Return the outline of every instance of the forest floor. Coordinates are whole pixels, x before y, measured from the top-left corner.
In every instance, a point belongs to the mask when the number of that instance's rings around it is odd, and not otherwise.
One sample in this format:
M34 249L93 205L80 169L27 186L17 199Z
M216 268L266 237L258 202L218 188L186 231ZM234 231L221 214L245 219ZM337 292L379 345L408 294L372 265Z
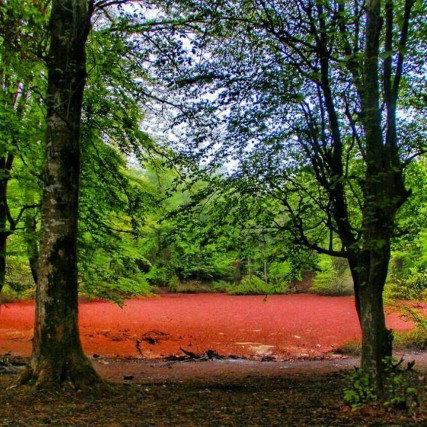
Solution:
M80 327L84 348L102 378L110 384L109 388L96 391L77 391L70 389L53 392L30 393L28 389L15 386L30 353L34 305L30 302L3 305L0 317L0 426L191 426L427 426L427 407L425 402L411 412L370 407L354 410L343 402L343 392L349 386L348 375L358 363L358 358L337 354L335 350L346 342L360 339L352 297L331 298L306 295L272 296L265 301L263 297L232 297L224 295L167 295L159 298L128 301L123 310L109 303L99 302L81 303L80 308ZM405 361L413 360L420 377L427 376L427 353L405 353ZM388 313L388 326L398 330L410 329L412 325L402 320L397 313Z
M97 426L101 427L166 426L315 426L427 426L427 408L424 403L413 411L369 407L353 410L343 402L343 391L348 385L348 373L358 361L354 358L348 358L307 361L267 362L240 360L177 361L97 358L94 362L96 369L110 385L109 390L89 391L76 391L68 388L57 392L31 392L25 388L15 386L23 367L18 365L19 359L11 359L12 364L0 371L0 425L12 427L36 426ZM407 355L421 361L418 373L427 375L427 354Z

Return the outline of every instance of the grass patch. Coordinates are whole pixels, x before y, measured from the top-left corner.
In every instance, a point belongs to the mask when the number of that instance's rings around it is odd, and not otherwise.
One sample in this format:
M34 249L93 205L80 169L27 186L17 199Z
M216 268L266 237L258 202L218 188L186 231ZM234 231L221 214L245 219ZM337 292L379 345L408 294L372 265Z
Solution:
M394 345L395 349L400 350L427 351L427 329L423 326L418 326L413 329L408 331L394 332Z
M427 328L422 326L418 326L413 329L408 331L394 331L394 351L427 351ZM361 356L362 346L361 341L349 341L342 344L335 352L338 354L358 356Z
M345 342L337 349L335 351L336 354L349 355L356 356L360 356L362 352L362 344L360 340L356 340L352 341L347 341Z

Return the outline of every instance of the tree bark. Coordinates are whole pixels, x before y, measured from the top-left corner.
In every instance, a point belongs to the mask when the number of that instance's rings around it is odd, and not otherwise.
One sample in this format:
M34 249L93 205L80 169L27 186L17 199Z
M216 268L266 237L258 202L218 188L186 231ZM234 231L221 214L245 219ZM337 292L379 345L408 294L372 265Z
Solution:
M391 331L386 328L383 301L383 291L388 269L389 254L385 250L383 254L370 254L370 261L371 273L369 278L361 287L359 292L360 298L360 310L361 324L363 333L361 367L363 372L369 375L378 395L381 397L383 390L385 359L392 356L392 347L393 335Z
M379 75L381 33L384 25L381 0L373 0L366 3L366 39L362 80L359 90L362 114L362 122L366 144L366 169L363 190L362 224L363 236L361 247L349 255L349 262L354 281L357 308L363 334L361 367L364 373L368 375L377 394L381 398L383 390L385 359L392 355L393 333L386 328L383 302L383 293L389 266L391 241L395 224L395 217L398 210L411 194L405 189L401 162L398 155L396 133L396 104L401 70L396 73L394 84L395 93L391 96L391 69L386 58L384 76L381 80ZM388 3L386 25L386 48L390 48L393 22L393 16L390 12L390 3ZM387 115L387 128L384 135L381 108L381 84L383 79L384 86L385 104ZM404 27L408 25L411 5L408 1Z
M393 336L392 331L387 329L385 319L383 299L383 292L388 270L388 266L390 258L390 242L384 246L377 249L361 250L349 260L350 268L353 276L355 293L356 307L362 331L362 348L361 367L363 372L369 376L372 386L376 391L378 396L381 397L383 390L385 359L392 356L392 346Z
M5 283L6 277L6 254L7 240L7 236L4 232L0 232L0 295L1 293Z
M36 310L33 345L30 367L21 379L21 383L28 383L37 388L57 388L69 383L78 388L97 384L100 380L90 362L83 354L78 327L77 234L80 167L80 126L83 94L86 77L85 45L90 28L90 21L93 3L86 0L53 0L50 21L51 40L48 65L46 158L41 217L42 222L39 273L36 294Z

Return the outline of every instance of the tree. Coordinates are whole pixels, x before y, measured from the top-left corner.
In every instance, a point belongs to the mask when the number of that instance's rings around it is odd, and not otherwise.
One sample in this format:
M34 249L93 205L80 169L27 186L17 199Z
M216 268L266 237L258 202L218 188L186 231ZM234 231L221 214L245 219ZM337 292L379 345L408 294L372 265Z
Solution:
M0 2L0 100L1 104L0 115L1 119L0 134L0 293L5 283L6 273L7 246L9 238L18 230L27 228L25 220L38 205L38 198L20 197L17 203L10 203L9 190L11 183L20 175L34 173L28 180L34 182L37 178L37 171L31 171L31 166L34 162L35 153L39 154L37 139L41 137L38 125L41 119L40 98L38 94L31 91L31 87L41 84L41 62L35 52L42 47L42 24L44 20L42 6L23 2L13 5L8 2ZM25 23L32 26L31 33ZM27 184L21 187L28 189Z
M411 86L419 88L423 77L420 58L425 58L425 50L418 38L425 38L422 21L426 5L416 0L394 1L315 1L240 0L228 2L174 2L166 2L174 14L198 9L206 23L195 29L188 61L181 59L180 64L190 64L168 74L170 86L184 91L193 102L192 126L187 136L193 149L211 156L217 164L230 157L240 165L232 177L235 181L256 183L256 198L269 193L281 203L274 222L277 227L293 233L297 242L319 252L348 259L354 285L357 309L363 333L362 370L369 376L373 388L381 395L383 387L384 359L392 355L392 333L386 329L382 297L389 264L391 242L394 235L396 214L411 194L405 187L405 165L424 150L420 126L412 119L399 114L398 103L400 94ZM254 186L247 185L247 196L254 192ZM407 138L407 129L411 129L412 138ZM210 131L221 127L221 134ZM336 235L339 239L339 246L334 245Z
M83 95L86 77L86 67L85 46L90 29L90 21L94 3L83 0L53 0L50 18L50 47L47 61L48 79L47 100L46 160L42 204L42 229L39 274L36 295L36 314L34 330L33 349L29 368L22 378L22 382L33 384L36 388L53 387L69 382L77 386L93 385L100 380L88 359L84 356L80 341L78 327L77 254L76 250L80 169L80 129Z
M70 383L77 387L89 386L99 383L99 378L89 361L83 354L78 331L78 283L77 254L81 153L81 131L83 96L87 77L86 45L91 28L92 16L96 7L111 25L108 29L100 29L112 33L121 29L133 14L123 11L121 5L133 2L129 0L100 0L96 3L92 0L52 0L49 25L50 45L46 60L47 75L46 118L46 149L41 216L42 220L41 239L36 294L36 314L34 330L33 349L30 365L22 378L22 383L30 383L38 388L59 386L65 383ZM138 122L128 123L137 116L124 114L123 109L118 109L119 116L112 115L116 121L121 121L126 125L114 127L114 131L131 137L134 149L143 140L149 145L153 142L138 130ZM138 81L131 92L121 92L120 88L113 88L110 94L113 99L114 90L122 95L122 100L129 96L139 101L142 90L140 71L132 62L126 70L131 83ZM130 55L140 60L145 58L145 53L136 49ZM121 9L121 13L111 13L110 7ZM144 23L133 30L143 32ZM119 58L123 51L116 51L115 58ZM129 104L134 109L136 104L133 99ZM132 39L128 37L128 44L132 46ZM129 145L123 150L130 153ZM129 203L139 202L137 197ZM103 134L98 130L96 138ZM110 28L117 23L118 29ZM123 86L129 87L122 79ZM115 67L114 73L121 68ZM148 22L147 28L153 26ZM98 58L102 61L102 53Z

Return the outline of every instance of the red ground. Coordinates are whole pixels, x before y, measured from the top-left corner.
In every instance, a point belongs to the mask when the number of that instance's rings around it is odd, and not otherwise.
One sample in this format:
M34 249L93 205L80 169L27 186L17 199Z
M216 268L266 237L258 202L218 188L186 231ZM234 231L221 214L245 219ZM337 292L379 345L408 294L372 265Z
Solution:
M345 342L360 338L360 332L354 307L354 299L350 297L325 297L303 295L269 296L266 302L261 296L230 296L222 294L181 295L177 294L128 301L123 309L109 302L83 302L80 306L80 327L83 346L88 355L155 358L182 354L180 347L195 353L202 353L207 350L214 350L222 355L233 355L255 358L270 356L281 359L320 357L336 349ZM10 303L2 306L0 314L0 354L9 352L13 354L30 355L34 307L32 302L20 303ZM396 313L387 316L388 326L395 330L411 329L412 325L400 319ZM136 344L139 339L140 353Z

